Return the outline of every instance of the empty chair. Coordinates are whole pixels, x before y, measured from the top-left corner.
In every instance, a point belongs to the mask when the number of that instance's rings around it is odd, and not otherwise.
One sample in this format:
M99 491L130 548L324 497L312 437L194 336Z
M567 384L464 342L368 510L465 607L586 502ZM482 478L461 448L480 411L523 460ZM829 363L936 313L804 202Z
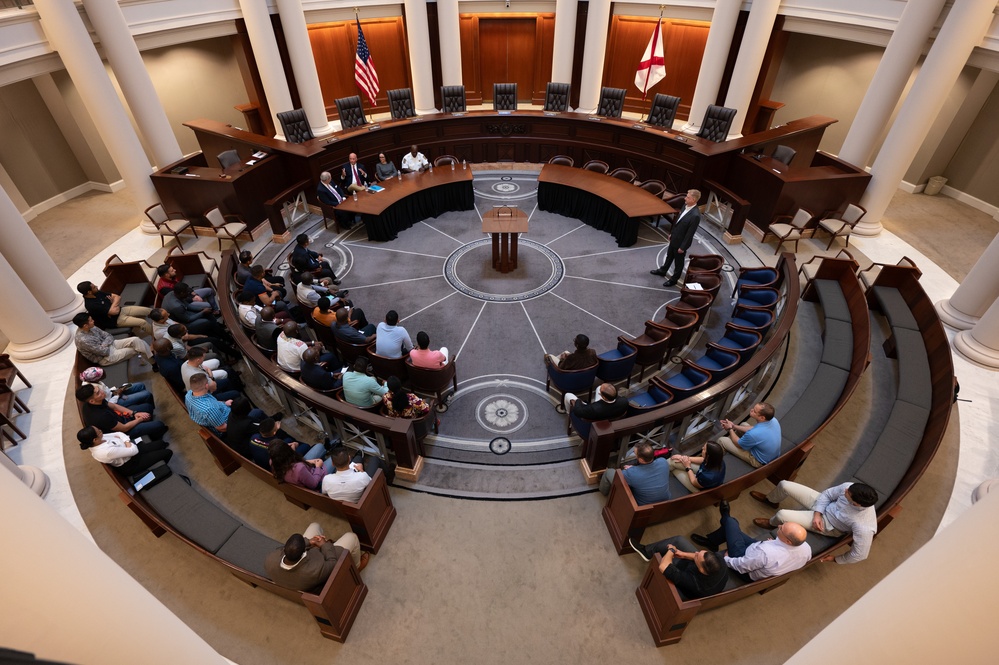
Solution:
M785 164L785 165L789 165L795 156L797 151L788 146L782 145L778 145L774 150L772 157L775 160Z
M587 394L587 401L592 401L593 385L598 365L578 370L561 370L556 364L552 363L550 358L546 353L544 360L547 375L546 382L546 393L554 385L559 394L559 400L555 410L560 413L564 413L564 394L570 392L578 395Z
M717 342L708 342L707 349L717 348L725 351L729 351L739 354L738 366L742 366L752 355L762 342L762 336L760 332L737 328L729 322L725 327L725 335Z
M667 387L673 395L675 401L680 401L699 392L710 384L712 380L711 373L695 366L688 361L684 359L679 373L673 375L662 380L663 385Z
M609 166L606 162L599 160L590 160L584 164L582 168L585 170L605 174L609 171Z
M805 277L806 283L814 279L823 260L826 258L821 255L816 255L802 264L799 269L799 274ZM854 264L854 272L859 268L859 264L853 255L845 248L839 250L834 258L841 259L846 259L850 261Z
M230 149L218 154L217 158L222 169L227 169L241 163L241 160L236 149Z
M674 309L667 307L665 317L661 320L652 323L657 327L664 330L668 330L671 334L669 349L670 354L674 350L684 348L689 342L698 324L699 318L696 313Z
M336 348L342 359L345 364L352 364L358 356L368 356L367 348L371 345L367 342L362 342L354 343L343 340L336 337Z
M366 125L367 121L364 114L360 96L357 95L353 96L334 99L342 129L346 129Z
M779 282L780 276L779 272L775 268L765 267L745 267L740 269L740 273L732 293L733 297L739 290L742 285L747 284L757 286L771 286L776 288Z
M285 140L292 143L300 143L315 138L304 109L294 109L294 110L277 113L277 117L280 123Z
M226 239L230 240L234 243L237 253L240 249L236 238L241 235L245 235L247 239L252 241L252 237L247 226L239 216L233 215L223 215L218 207L214 207L204 213L204 217L208 220L214 231L219 244L219 251L222 251L222 241Z
M571 167L574 166L574 161L571 157L563 155L557 155L549 159L548 163L558 165L567 166Z
M409 378L409 385L411 389L418 392L435 394L436 399L436 410L441 413L448 409L448 401L443 394L448 385L452 386L452 396L457 390L456 365L457 355L446 364L439 368L416 367L407 356L406 361L406 366Z
M518 105L517 88L517 83L494 83L493 90L493 104L494 110L516 110Z
M665 220L669 222L671 227L675 217L685 206L686 192L682 193L675 193L664 189L660 196L672 208L678 212L667 215L661 216L656 219L655 226L658 228L660 220Z
M447 113L466 112L466 105L465 88L462 84L455 86L441 86L442 112Z
M806 226L813 217L812 212L800 207L793 217L789 215L780 215L775 217L764 234L763 242L766 242L767 236L772 235L779 239L774 254L779 253L783 242L794 241L794 252L797 253L798 243Z
M731 319L728 323L743 330L748 330L757 332L764 336L774 321L774 315L772 312L760 310L752 310L736 306Z
M775 288L762 286L743 285L739 290L736 306L748 309L774 311L780 296L779 292Z
M628 415L630 416L639 414L659 408L667 405L674 401L674 397L671 391L665 386L658 377L653 377L650 381L645 391L632 395L629 399L629 408Z
M646 321L645 333L629 341L632 346L636 347L637 351L635 362L641 369L639 381L643 381L646 368L653 365L657 365L657 369L661 369L667 352L670 346L671 331L657 326L652 321Z
M640 188L656 196L661 196L662 193L666 191L666 185L662 181L653 179L651 180L647 180L639 184Z
M667 305L667 311L671 308L678 311L694 313L697 317L697 322L694 328L695 331L701 327L706 319L715 296L703 290L696 290L682 289L680 299L673 303Z
M700 130L698 132L697 136L713 142L718 142L725 141L727 137L737 111L736 109L713 105L709 105L703 118Z
M709 345L704 354L696 360L687 361L690 365L703 371L710 372L713 381L717 382L723 379L735 370L740 364L741 356L737 351Z
M650 125L672 128L681 98L660 93L656 93L647 118L646 123Z
M866 208L851 203L847 205L846 209L843 213L827 212L819 219L818 228L830 234L826 250L830 248L836 237L843 237L847 247L849 243L849 237L856 225L866 213Z
M725 263L723 256L713 254L705 255L696 255L692 254L688 256L687 273L687 279L684 281L690 281L691 277L696 273L706 273L715 275L719 275Z
M626 90L617 88L603 87L601 93L597 110L597 115L613 118L620 118L622 114L624 101Z
M457 165L459 162L457 158L451 155L441 155L434 159L434 166L437 167L453 165Z
M612 177L632 184L637 178L637 173L632 169L625 167L618 167L608 174Z
M157 229L157 233L161 236L161 247L165 247L165 237L172 236L176 240L178 245L183 249L180 233L189 229L198 237L197 230L188 219L179 213L166 212L161 203L157 203L147 208L144 212Z
M699 272L690 273L689 270L683 287L681 289L681 295L689 290L692 291L691 285L696 284L701 287L700 292L708 293L716 299L722 285L722 279L719 273Z
M408 377L408 371L407 364L408 356L404 355L397 358L392 358L378 355L375 351L375 342L369 346L366 354L370 361L370 365L373 372L377 377L385 379L391 376L395 376L405 383Z
M20 369L13 363L8 354L4 353L0 355L0 381L4 381L6 386L13 386L15 379L19 379L24 383L26 387L31 388L32 386Z
M563 112L567 111L571 85L569 83L549 82L546 87L546 93L544 111L555 112Z
M413 100L411 88L396 89L388 90L387 95L392 119L402 119L410 117L415 117L415 106Z
M598 364L596 376L600 381L613 384L623 380L627 381L626 386L630 386L631 378L638 352L636 347L629 341L622 337L618 337L618 344L616 348L598 355Z

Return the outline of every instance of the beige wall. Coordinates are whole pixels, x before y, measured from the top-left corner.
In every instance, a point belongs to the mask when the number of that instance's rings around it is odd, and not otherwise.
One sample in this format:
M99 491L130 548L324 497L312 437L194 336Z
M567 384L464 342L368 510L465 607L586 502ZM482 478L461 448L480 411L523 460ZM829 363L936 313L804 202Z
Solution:
M992 91L981 112L973 122L957 153L941 174L949 179L948 185L990 204L999 206L999 188L995 187L999 179L999 85Z

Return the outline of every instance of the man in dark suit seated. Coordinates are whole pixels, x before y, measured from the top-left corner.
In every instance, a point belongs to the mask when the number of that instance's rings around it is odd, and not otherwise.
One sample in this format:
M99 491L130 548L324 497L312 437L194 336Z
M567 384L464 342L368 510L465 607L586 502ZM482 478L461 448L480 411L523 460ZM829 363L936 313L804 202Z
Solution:
M565 393L564 404L566 411L571 413L575 417L591 421L612 419L622 416L628 409L628 399L622 396L618 396L616 388L610 383L603 383L597 389L597 399L590 403L579 400L574 393Z
M348 553L353 559L358 571L363 570L369 559L369 552L361 553L359 541L356 535L349 531L334 542L327 539L318 523L312 523L303 534L295 534L288 538L284 546L277 548L266 557L264 564L266 574L272 581L281 586L302 591L317 591L325 584L340 557Z
M310 347L302 354L301 371L301 381L313 389L328 392L334 391L342 385L340 372L331 372L320 360L320 351L314 347Z
M701 218L700 212L697 206L701 194L699 190L692 189L687 192L684 202L684 209L678 213L671 234L667 254L661 268L650 271L652 275L668 277L663 287L672 287L677 283L683 270L685 260ZM671 263L673 268L672 276L669 276Z
M317 188L317 196L322 204L335 208L347 198L340 186L332 181L332 176L329 172L325 171L320 174L320 182ZM360 220L360 215L351 216L348 212L336 210L334 212L339 223L345 228L350 228L354 222Z
M366 191L370 181L367 173L363 165L359 164L356 153L350 153L348 163L343 165L341 169L340 179L343 189L349 192L355 192Z
M307 248L311 241L307 233L301 233L296 238L296 246L292 252L291 257L292 266L299 272L309 272L319 278L328 278L335 284L341 284L330 263L324 259L322 255Z
M559 355L547 354L552 363L562 370L568 371L586 369L599 363L596 352L592 349L588 349L589 339L585 334L578 334L574 340L574 351L564 351Z

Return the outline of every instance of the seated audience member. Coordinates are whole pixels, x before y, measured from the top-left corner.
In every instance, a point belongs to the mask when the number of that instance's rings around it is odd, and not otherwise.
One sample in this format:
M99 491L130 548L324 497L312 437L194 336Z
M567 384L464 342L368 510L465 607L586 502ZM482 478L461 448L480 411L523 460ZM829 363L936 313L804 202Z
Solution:
M103 389L90 384L85 384L76 390L76 399L81 402L82 419L85 425L97 427L103 432L117 432L124 433L136 438L146 436L152 439L162 439L168 428L163 422L152 419L153 406L149 404L137 404L130 407L109 403Z
M176 322L169 318L168 312L161 308L152 308L149 316L151 323L153 341L161 339L165 336L170 325L174 325Z
M352 326L366 336L372 336L376 335L376 326L368 322L362 309L358 307L351 306L349 314L349 321Z
M398 313L394 310L388 310L384 321L377 326L376 351L378 355L390 358L399 358L408 353L413 347L412 341L407 330L398 324L399 318Z
M666 459L661 457L655 457L652 445L646 442L642 442L633 447L637 457L637 465L626 464L621 468L621 472L631 491L638 505L644 505L666 501L671 498L669 486L670 468ZM615 469L607 469L601 479L600 490L604 495L608 494L615 474Z
M183 360L177 358L173 353L173 348L170 342L164 338L153 342L152 349L154 353L154 358L160 373L167 381L170 386L177 394L182 395L186 391L181 370Z
M217 311L204 301L196 300L191 288L188 284L181 282L163 297L162 308L166 310L172 319L180 323L191 323L200 319L210 320L214 321Z
M727 544L728 549L724 559L728 567L747 576L754 581L779 575L799 569L806 565L811 557L811 548L805 541L807 533L802 526L792 523L781 524L773 539L759 541L748 536L741 531L737 520L730 516L728 501L720 501L719 508L721 516L719 529L706 535L692 534L690 538L694 543L715 552L723 542Z
M349 313L346 308L342 308L336 311L335 316L336 321L333 330L335 337L339 340L353 344L368 344L376 339L376 334L373 333L367 336L362 332L349 323Z
M88 312L81 312L74 316L73 323L79 327L74 336L74 342L77 349L87 360L101 366L107 366L140 354L145 358L152 361L152 355L151 350L147 343L137 337L128 337L124 339L116 339L111 335L95 326L93 317Z
M286 483L314 490L318 490L325 475L332 471L332 463L328 459L325 463L321 458L307 460L286 443L281 441L274 441L269 448L270 466L274 478L280 483Z
M250 457L250 443L251 437L259 433L261 422L266 419L266 415L261 409L255 408L245 395L239 395L233 399L226 425L226 435L225 440L228 446L244 457Z
M104 371L101 367L91 367L84 370L79 377L83 383L91 384L101 388L106 395L109 403L114 403L124 407L128 407L140 404L148 404L153 405L154 401L152 393L146 389L142 382L126 383L119 387L109 386L103 383Z
M418 332L416 340L418 348L414 348L409 352L409 356L414 366L431 369L437 369L447 364L449 357L447 348L442 346L440 350L434 351L429 349L430 341L429 335L423 331Z
M270 461L269 448L276 440L286 444L307 461L315 459L320 459L326 454L325 444L319 443L312 445L295 441L292 436L280 428L280 420L273 418L265 418L260 421L259 431L250 437L249 446L250 454L246 455L262 468L270 469Z
M209 392L209 378L204 374L194 374L190 379L190 388L185 395L185 403L190 419L198 425L209 428L222 435L226 432L232 398L221 401Z
M207 352L218 352L231 359L236 360L240 358L239 352L228 342L218 338L191 332L187 325L179 323L173 323L167 329L167 333L163 338L172 344L174 354L182 359L186 357L188 349L196 347L202 348ZM208 358L216 358L213 354Z
M728 579L728 569L722 557L717 553L698 549L687 539L681 536L677 536L660 541L644 547L633 538L629 538L629 545L647 562L657 553L662 555L662 561L659 567L660 572L675 585L685 598L690 599L701 598L723 592Z
M386 155L383 153L379 153L375 171L376 179L380 182L397 176L399 172L392 161L388 161Z
M333 182L332 175L327 171L320 173L320 182L317 188L317 196L322 204L335 208L341 204L347 197L346 193L342 190L339 184ZM349 228L356 222L361 220L360 215L352 215L346 211L334 210L334 214L339 224L344 228Z
M168 462L174 453L167 448L168 444L161 440L138 443L131 440L127 434L116 432L103 433L98 427L90 426L80 429L77 435L81 450L89 450L95 460L116 468L118 472L127 477L146 470L157 462Z
M157 269L158 280L155 287L158 294L165 296L167 291L171 290L182 281L183 276L178 274L174 266L167 264L161 264ZM194 306L198 309L208 309L218 311L215 291L210 287L191 288Z
M381 460L374 456L367 457L364 463L352 462L349 453L341 447L331 457L336 472L325 475L321 487L323 493L336 500L352 503L357 503L366 488L379 468Z
M238 303L237 308L238 316L242 324L248 328L255 329L256 324L261 306L256 304L256 297L252 294L241 291L234 295Z
M702 446L701 456L674 455L670 457L669 464L673 475L690 491L695 493L702 490L716 487L724 481L725 471L724 450L716 441L708 441Z
M410 152L403 156L401 163L401 169L403 173L408 173L426 170L430 165L426 157L418 150L418 145L411 145Z
M568 392L564 395L563 404L567 412L571 412L575 417L592 421L614 419L624 415L628 408L628 399L618 395L617 390L612 383L604 383L597 387L597 399L589 403L579 400L575 394Z
M249 250L242 250L238 256L238 263L234 275L234 280L240 287L244 286L246 282L251 276L251 271L253 255Z
M254 337L259 345L271 351L277 351L276 340L281 331L281 323L277 322L276 313L273 307L265 306L260 310L255 327ZM282 322L288 321L286 317Z
M344 373L342 377L343 394L345 401L361 408L369 408L378 404L382 401L382 397L388 392L388 387L369 373L369 363L367 358L361 356L356 359L352 370Z
M121 306L121 295L102 291L94 283L87 281L82 281L77 286L78 293L82 293L86 310L93 318L96 326L102 329L120 327L133 329L133 334L140 335L150 335L152 330L150 323L146 318L150 313L150 308L135 305L127 306Z
M780 509L771 519L757 518L753 522L762 528L769 529L785 523L795 523L813 532L828 536L838 537L851 532L853 541L849 552L837 556L829 555L821 557L820 562L836 561L841 564L859 563L867 558L878 527L875 506L878 500L878 492L872 487L862 483L844 483L820 492L795 482L783 480L767 495L754 490L750 493L753 498L774 508L778 508L781 500L789 497L806 509L796 510Z
M341 556L349 554L358 570L363 570L369 560L369 552L361 553L359 541L356 535L349 531L334 542L329 541L323 534L321 526L313 522L303 534L295 534L288 538L285 545L274 550L265 559L264 568L267 575L274 583L286 588L302 591L310 591L318 593L326 583Z
M289 308L283 299L285 295L280 289L271 287L265 284L265 268L258 264L251 267L251 275L244 285L243 290L244 293L252 294L256 299L256 303L263 307L272 306L276 312L284 312Z
M387 379L388 392L383 395L382 400L387 415L392 417L411 418L418 418L430 413L430 407L427 402L404 387L398 377L392 376Z
M781 427L775 416L774 408L769 404L761 402L753 406L746 422L739 426L727 419L720 420L720 424L727 433L716 440L728 452L738 457L755 468L763 466L774 460L780 455L781 443Z
M302 357L307 349L314 348L319 352L319 363L337 363L337 358L335 352L326 352L321 342L306 342L299 339L300 331L298 324L290 321L284 324L277 339L277 363L284 371L297 373L301 371Z
M320 362L320 351L312 346L303 353L301 364L301 381L306 385L316 390L327 392L331 392L341 387L342 383L340 373L331 371Z
M318 278L329 278L333 284L340 284L330 263L324 259L323 255L308 249L310 242L308 234L303 233L296 236L296 246L291 255L292 266L300 273L311 273Z
M556 365L560 369L568 371L586 369L598 364L598 359L595 351L588 348L589 338L584 334L578 334L574 340L575 351L565 351L557 356L550 354L548 356L552 363Z
M313 308L317 305L319 298L330 293L326 285L317 282L311 273L306 272L301 274L301 279L296 289L296 295L300 303L304 306Z
M181 366L181 375L186 389L190 389L192 385L192 378L197 375L205 375L208 379L208 389L218 400L225 401L234 399L240 395L240 384L228 379L228 373L225 369L217 368L217 360L206 360L204 350L199 347L192 347L188 352L187 358ZM212 369L213 364L216 368Z
M332 328L335 323L335 312L332 308L332 302L330 297L326 296L319 298L315 308L312 312L312 316L314 320L322 325Z

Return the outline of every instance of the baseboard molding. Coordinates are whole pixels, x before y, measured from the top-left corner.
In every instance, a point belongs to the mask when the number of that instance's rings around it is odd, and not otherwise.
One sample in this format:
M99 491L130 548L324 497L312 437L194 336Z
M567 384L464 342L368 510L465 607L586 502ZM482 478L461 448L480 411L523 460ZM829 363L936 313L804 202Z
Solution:
M124 180L119 180L109 184L90 181L81 184L40 203L33 206L23 213L23 216L27 222L36 217L36 216L83 194L90 191L99 191L109 193L113 193L119 191L125 187Z
M966 204L991 216L999 222L999 206L994 205L963 192L945 184L941 191L942 194Z
M905 192L910 194L914 194L921 193L925 188L925 183L918 185L902 180L899 185L898 188Z

